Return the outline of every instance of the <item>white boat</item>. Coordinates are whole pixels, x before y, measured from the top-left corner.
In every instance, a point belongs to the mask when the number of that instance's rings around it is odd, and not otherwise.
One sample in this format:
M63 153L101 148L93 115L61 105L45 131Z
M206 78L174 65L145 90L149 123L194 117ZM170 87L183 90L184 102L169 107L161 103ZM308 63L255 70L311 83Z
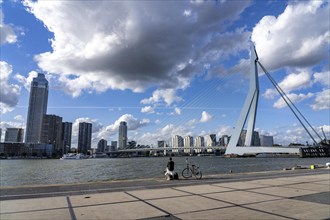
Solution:
M75 160L83 159L84 157L84 155L83 154L69 153L68 154L64 154L60 159L61 160L68 160L77 159Z

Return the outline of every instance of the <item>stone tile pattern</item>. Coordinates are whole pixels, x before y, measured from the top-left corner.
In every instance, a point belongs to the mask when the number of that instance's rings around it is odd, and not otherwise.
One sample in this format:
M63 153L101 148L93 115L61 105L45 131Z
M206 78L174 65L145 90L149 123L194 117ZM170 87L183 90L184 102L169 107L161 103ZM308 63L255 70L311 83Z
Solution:
M116 219L239 219L330 219L330 204L322 200L314 201L316 197L329 193L330 179L328 174L318 174L320 175L275 178L247 181L224 183L216 183L201 185L196 185L139 190L70 196L0 201L0 219Z

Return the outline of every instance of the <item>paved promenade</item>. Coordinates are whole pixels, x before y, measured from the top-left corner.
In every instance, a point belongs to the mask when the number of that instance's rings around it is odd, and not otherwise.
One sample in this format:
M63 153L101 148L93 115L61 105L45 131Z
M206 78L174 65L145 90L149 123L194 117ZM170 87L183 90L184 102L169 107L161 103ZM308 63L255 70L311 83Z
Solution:
M11 219L132 219L309 219L330 219L330 200L329 196L330 186L330 169L317 169L319 170L289 171L283 171L248 174L230 174L214 176L208 176L201 180L186 180L166 181L162 179L155 179L131 181L116 181L105 183L27 187L13 187L1 188L0 215L0 220Z

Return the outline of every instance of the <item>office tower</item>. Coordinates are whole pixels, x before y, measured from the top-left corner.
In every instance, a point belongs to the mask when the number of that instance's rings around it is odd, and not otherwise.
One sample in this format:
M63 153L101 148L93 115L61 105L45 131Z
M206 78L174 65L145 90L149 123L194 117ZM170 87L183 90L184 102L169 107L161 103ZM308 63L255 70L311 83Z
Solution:
M165 148L166 146L166 142L163 140L157 142L157 147L160 148Z
M105 139L101 139L101 141L100 139L97 145L97 152L103 153L103 151L104 153L107 147L107 141Z
M123 122L120 122L119 131L118 141L119 145L119 149L125 149L127 145L127 125L125 121L121 121Z
M228 135L222 135L222 136L219 141L219 145L222 146L227 146L229 142L230 139Z
M255 131L253 131L252 140L252 146L260 146L260 143L259 132Z
M178 148L181 147L183 147L183 138L181 136L177 135L175 135L172 139L172 152L177 152L178 154L179 150ZM181 149L180 151L182 151Z
M19 143L23 142L23 140L24 130L21 128L7 128L5 134L5 138L4 142L21 142Z
M78 143L78 152L86 154L89 150L91 150L92 129L92 125L91 123L81 122L80 124L79 122L79 126Z
M216 134L209 134L211 135L207 135L206 138L206 146L210 147L211 146L216 146Z
M270 147L274 145L273 136L260 135L260 146L268 146Z
M1 140L2 136L2 129L0 127L0 143L2 139Z
M111 151L117 151L117 141L111 141L110 150Z
M191 136L186 136L184 139L184 153L191 153L192 149L194 145L193 141L193 137Z
M72 131L72 123L70 122L63 122L62 125L62 139L64 152L63 153L65 154L71 151L71 147Z
M62 133L62 117L55 115L47 115L47 114L43 116L41 133L40 142L43 143L48 144L52 144L53 146L53 151L58 154L63 154Z
M37 77L33 78L31 85L29 103L27 119L26 131L25 142L28 143L40 143L41 130L43 115L47 113L48 93L48 82L46 79L44 74L39 73Z
M202 148L203 148L205 147L204 142L204 137L200 136L199 136L195 138L195 145L196 149L195 152L198 153L202 152Z

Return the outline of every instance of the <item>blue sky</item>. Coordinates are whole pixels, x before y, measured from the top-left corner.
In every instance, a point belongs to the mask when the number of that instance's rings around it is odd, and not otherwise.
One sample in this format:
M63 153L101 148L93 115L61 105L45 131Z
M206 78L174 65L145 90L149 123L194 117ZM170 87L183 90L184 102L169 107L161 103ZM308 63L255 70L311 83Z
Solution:
M119 121L127 120L129 130L128 137L140 144L156 145L158 139L168 141L176 134L183 136L190 135L196 136L214 133L219 137L224 134L230 135L237 120L248 91L249 82L248 75L249 52L251 45L255 44L259 59L318 132L321 127L330 136L330 104L329 41L330 37L329 22L329 1L136 1L20 1L8 0L1 2L1 86L0 95L1 127L4 133L6 127L25 127L30 83L37 72L45 73L50 85L48 108L47 113L62 116L63 120L73 122L73 146L77 143L78 122L85 121L93 123L93 147L102 138L110 141L117 140ZM256 130L265 135L274 135L275 143L286 144L293 142L305 143L310 140L289 109L285 106L265 75L260 72L260 95L256 126Z

